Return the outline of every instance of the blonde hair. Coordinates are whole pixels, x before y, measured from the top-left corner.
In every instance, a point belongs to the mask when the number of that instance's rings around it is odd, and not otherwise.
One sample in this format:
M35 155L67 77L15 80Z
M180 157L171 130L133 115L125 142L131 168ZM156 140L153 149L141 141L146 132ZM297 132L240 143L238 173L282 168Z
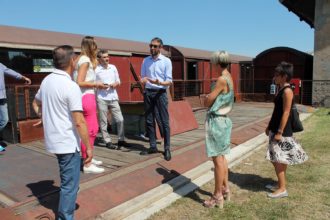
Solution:
M217 51L213 52L213 53L211 57L211 63L216 64L220 64L221 67L227 67L230 63L231 62L230 59L229 55L227 51Z
M90 36L86 36L82 39L81 46L81 54L89 57L94 69L97 65L97 45L94 39L95 38Z

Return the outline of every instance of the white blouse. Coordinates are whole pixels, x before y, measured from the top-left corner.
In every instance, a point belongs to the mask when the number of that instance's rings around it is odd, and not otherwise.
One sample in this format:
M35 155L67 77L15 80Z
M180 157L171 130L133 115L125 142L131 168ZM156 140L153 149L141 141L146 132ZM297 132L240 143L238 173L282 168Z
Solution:
M85 55L81 55L79 59L76 66L76 70L74 73L74 79L77 83L78 71L80 66L85 63L88 63L89 65L86 76L85 81L86 82L95 82L96 75L94 70L93 67L92 63L89 57ZM89 94L95 94L95 92L93 88L84 88L80 87L82 94L82 95Z

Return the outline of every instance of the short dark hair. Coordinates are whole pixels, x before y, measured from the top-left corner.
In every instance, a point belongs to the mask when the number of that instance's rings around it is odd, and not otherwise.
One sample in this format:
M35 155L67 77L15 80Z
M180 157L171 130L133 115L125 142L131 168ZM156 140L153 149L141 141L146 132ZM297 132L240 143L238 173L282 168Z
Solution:
M65 70L70 64L71 59L75 54L72 46L68 45L62 45L55 48L52 53L53 54L53 58L54 66L56 69Z
M158 41L156 42L160 43L160 46L163 46L163 42L162 39L161 39L158 37L154 37L151 41L151 42L154 41Z
M101 55L107 53L108 55L108 50L102 49L100 49L97 53L97 57L100 58L103 56Z
M280 64L279 63L275 69L275 72L280 74L282 76L287 76L286 81L289 83L293 76L293 64L283 61Z

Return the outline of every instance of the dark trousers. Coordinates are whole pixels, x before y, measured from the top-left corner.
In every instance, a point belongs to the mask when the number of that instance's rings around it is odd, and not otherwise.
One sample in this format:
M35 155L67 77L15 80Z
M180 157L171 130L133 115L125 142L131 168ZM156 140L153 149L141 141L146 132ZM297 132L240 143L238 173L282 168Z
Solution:
M158 112L157 106L155 106L154 117L156 120L156 122L158 126L161 137L164 138L164 135L162 123L160 118L159 111ZM146 135L144 136L149 137L149 135L146 129L145 134Z
M170 129L169 122L168 105L168 101L167 94L165 89L158 90L146 89L144 95L145 118L146 120L146 130L149 136L150 148L156 148L156 139L155 118L157 114L160 122L158 125L163 134L164 140L164 148L169 150L170 146Z

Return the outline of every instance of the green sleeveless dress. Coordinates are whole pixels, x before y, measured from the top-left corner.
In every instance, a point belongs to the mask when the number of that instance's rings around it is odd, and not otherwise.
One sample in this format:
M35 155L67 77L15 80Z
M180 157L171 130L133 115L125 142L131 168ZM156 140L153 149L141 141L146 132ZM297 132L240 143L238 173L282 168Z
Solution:
M230 143L232 126L232 122L230 118L225 115L230 112L232 108L234 101L234 95L233 86L230 81L227 77L223 77L226 81L229 87L229 91L226 93L220 93L217 97L213 104L208 110L206 117L205 127L206 135L205 143L207 155L208 157L212 157L216 156L229 154L230 150Z

